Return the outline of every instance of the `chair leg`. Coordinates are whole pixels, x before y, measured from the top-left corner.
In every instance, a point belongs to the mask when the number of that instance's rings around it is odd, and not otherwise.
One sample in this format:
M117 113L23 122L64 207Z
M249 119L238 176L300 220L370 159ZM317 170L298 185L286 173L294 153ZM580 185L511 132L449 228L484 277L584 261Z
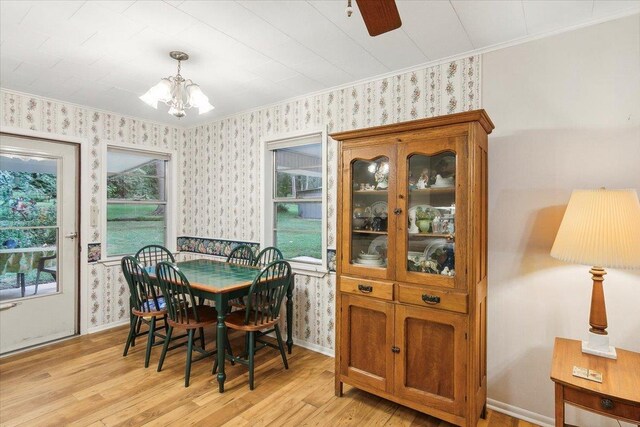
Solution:
M135 332L132 341L131 346L134 347L135 347L135 341L138 336L139 336L142 323L143 323L143 321L142 317L139 317L135 316L136 323L135 326Z
M154 342L156 321L156 316L152 317L150 323L146 349L145 358L145 368L148 368L149 364L150 355L152 346Z
M199 328L200 340L201 346L204 351L205 348L204 329L205 328Z
M160 372L164 361L171 337L173 331L173 327L169 325L162 351L159 361L158 365L157 372Z
M137 322L137 317L133 316L130 321L130 328L126 342L125 347L123 354L123 357L127 356L129 348L134 338L135 332L135 323L133 322Z
M248 358L249 380L249 386L250 390L254 390L254 364L255 342L255 336L253 331L248 332L249 338L248 353L249 351Z
M279 330L279 325L276 324L274 329L275 329L276 336L279 348L283 361L283 362L285 369L288 369L288 364L281 335L280 328Z
M195 330L193 329L188 329L188 337L187 350L185 370L185 387L188 387L189 385L190 374L192 357L193 343L194 334Z
M38 270L36 275L35 284L35 290L33 295L37 294L39 282L39 279L41 271L39 270Z

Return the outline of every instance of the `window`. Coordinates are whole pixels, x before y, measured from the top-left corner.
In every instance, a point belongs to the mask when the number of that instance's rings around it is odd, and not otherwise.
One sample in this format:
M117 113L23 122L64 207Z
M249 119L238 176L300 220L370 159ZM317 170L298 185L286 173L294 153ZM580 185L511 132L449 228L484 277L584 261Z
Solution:
M167 176L169 155L108 147L107 155L107 213L106 217L107 255L109 257L132 254L145 245L156 244L167 246Z
M302 137L283 139L267 142L267 183L265 191L269 196L266 204L265 227L268 231L264 237L265 244L275 246L281 250L285 259L310 266L323 264L325 218L324 197L324 188L323 133L316 133Z

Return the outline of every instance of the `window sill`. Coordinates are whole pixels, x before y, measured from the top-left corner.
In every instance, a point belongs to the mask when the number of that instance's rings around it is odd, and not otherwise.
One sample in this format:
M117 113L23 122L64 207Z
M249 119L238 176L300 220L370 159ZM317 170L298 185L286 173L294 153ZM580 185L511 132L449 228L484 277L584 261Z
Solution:
M320 278L325 276L329 271L325 266L318 264L317 265L292 261L288 261L292 268L294 274L298 274Z

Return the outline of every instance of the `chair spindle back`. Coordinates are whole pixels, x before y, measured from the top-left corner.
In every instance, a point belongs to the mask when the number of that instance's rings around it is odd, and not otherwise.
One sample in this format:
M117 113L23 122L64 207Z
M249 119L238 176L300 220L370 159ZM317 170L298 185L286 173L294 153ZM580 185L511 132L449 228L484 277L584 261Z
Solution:
M255 279L250 287L248 301L246 309L245 324L247 325L251 324L258 325L272 321L278 318L280 313L280 307L290 285L291 273L291 267L288 262L281 260L277 260L264 267Z
M238 245L231 251L227 258L226 262L239 265L246 265L250 266L254 264L255 257L253 251L251 247L247 245Z
M167 261L175 263L175 259L172 253L168 249L163 246L159 245L147 245L139 250L135 255L135 258L145 267L155 267L159 262L163 261Z
M132 256L124 256L121 261L122 270L130 290L130 299L132 307L139 311L150 311L151 301L156 310L160 305L158 299L158 294L155 287L143 265L140 264L137 259Z
M178 267L171 263L164 261L160 261L156 266L156 276L165 299L169 319L177 323L199 323L200 321L196 307L196 302L190 284L188 280Z
M274 261L283 259L283 254L278 248L274 247L268 247L260 251L255 260L254 265L264 267Z

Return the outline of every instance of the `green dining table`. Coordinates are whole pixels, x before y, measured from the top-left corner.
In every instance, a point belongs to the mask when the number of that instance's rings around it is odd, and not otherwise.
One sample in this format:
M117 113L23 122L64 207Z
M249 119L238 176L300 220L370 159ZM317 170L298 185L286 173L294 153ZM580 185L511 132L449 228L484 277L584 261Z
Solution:
M178 268L183 272L189 281L194 296L214 301L218 313L217 332L217 349L218 369L217 378L219 386L219 392L224 392L224 383L226 379L225 368L225 361L227 329L225 323L225 319L228 309L228 301L237 298L247 296L251 285L254 279L260 271L260 267L245 266L207 259L197 259L177 263ZM286 296L287 341L288 353L291 354L293 344L292 333L293 304L292 300L294 279L292 275L291 284ZM150 277L155 279L155 268L150 266L147 270Z

